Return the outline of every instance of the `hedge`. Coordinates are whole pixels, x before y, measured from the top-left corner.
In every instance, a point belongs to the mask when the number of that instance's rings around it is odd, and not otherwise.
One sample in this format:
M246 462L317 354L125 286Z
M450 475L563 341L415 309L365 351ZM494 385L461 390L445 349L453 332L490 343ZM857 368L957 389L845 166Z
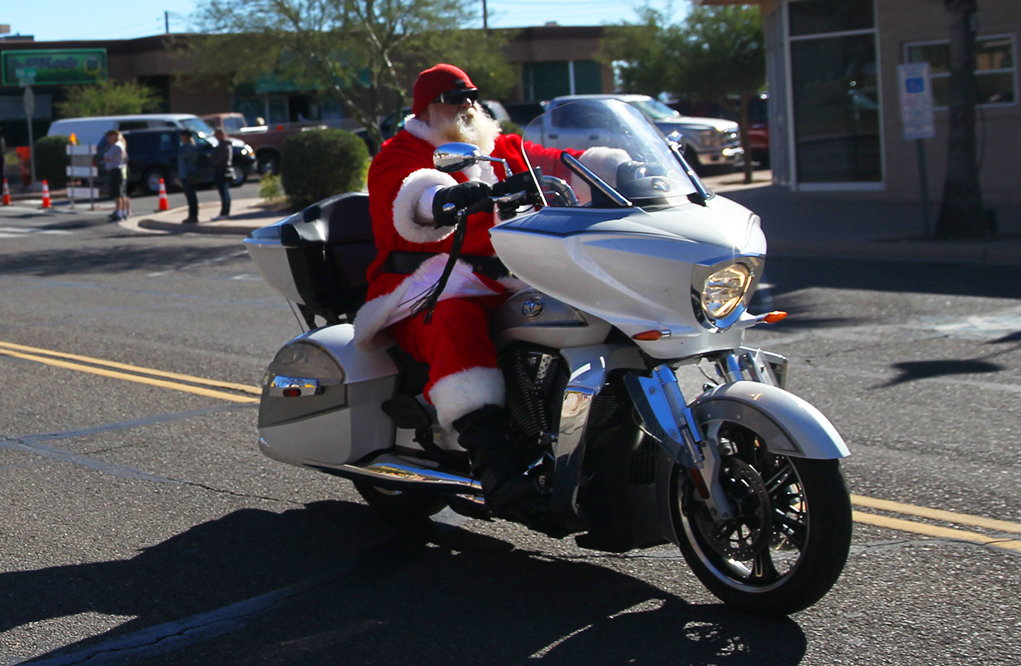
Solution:
M46 136L37 140L34 145L36 177L40 182L46 180L51 189L63 189L67 183L66 167L70 164L65 147L71 142L67 136Z
M286 139L282 148L280 163L281 180L290 205L296 209L301 209L336 194L362 190L365 185L369 160L369 154L364 141L353 133L336 129L315 129L296 133Z

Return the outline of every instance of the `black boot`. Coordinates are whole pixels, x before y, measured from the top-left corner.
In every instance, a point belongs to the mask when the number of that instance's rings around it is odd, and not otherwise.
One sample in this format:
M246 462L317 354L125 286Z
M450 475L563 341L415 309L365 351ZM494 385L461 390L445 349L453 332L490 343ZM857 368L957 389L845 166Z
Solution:
M541 507L543 496L535 480L525 475L528 466L507 436L507 419L503 408L495 405L486 405L454 421L453 425L459 434L458 443L468 451L473 475L482 485L487 505L494 514L503 515Z

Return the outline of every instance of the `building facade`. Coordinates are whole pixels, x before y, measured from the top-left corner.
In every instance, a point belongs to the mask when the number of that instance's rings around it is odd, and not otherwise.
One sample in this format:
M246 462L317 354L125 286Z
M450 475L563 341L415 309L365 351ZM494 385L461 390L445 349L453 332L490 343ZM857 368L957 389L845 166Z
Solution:
M775 183L800 191L823 190L873 191L892 199L917 200L921 197L922 163L926 166L930 199L939 200L945 176L948 143L949 33L947 12L940 0L759 0L766 32L767 74L769 88L771 161ZM976 77L979 91L976 129L981 186L988 204L1021 203L1021 176L1016 164L1021 145L1021 108L1019 104L1018 39L1021 34L1021 2L1017 0L979 0ZM935 136L920 141L905 137L898 65L928 61L935 107ZM703 0L703 4L739 4L723 0Z

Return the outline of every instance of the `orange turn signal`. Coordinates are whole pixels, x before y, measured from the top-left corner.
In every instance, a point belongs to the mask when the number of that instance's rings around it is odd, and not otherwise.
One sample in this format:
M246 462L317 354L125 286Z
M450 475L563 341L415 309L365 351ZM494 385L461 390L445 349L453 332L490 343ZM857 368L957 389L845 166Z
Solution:
M780 321L787 317L788 313L783 311L774 311L767 314L763 320L765 323L772 324Z
M664 337L664 333L659 330L650 330L631 335L632 339L639 341L656 341Z

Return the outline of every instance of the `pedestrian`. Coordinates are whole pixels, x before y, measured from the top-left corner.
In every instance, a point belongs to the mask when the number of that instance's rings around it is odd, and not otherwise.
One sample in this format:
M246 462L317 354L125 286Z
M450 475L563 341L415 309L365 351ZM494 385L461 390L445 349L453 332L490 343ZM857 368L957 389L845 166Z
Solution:
M198 223L198 204L195 186L199 178L198 165L197 167L198 150L191 131L185 129L181 134L181 145L178 152L178 176L188 203L188 216L182 223L191 224Z
M109 197L115 201L115 209L109 219L115 221L127 219L129 212L129 204L126 192L126 181L128 156L126 143L122 134L117 129L111 129L106 132L105 137L109 145L103 154L103 163L108 176Z
M210 164L213 168L215 184L220 196L221 207L219 215L211 219L215 220L228 219L230 214L231 200L230 188L234 177L232 162L233 148L223 129L215 129L215 136L218 142L209 159Z

